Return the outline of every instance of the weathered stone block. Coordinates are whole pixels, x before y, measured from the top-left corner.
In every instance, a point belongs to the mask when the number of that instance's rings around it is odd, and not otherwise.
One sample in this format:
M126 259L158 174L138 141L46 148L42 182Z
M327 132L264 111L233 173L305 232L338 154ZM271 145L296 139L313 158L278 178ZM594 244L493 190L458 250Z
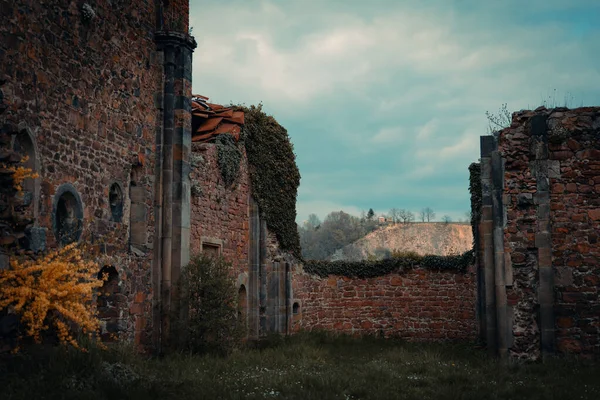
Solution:
M560 161L558 160L549 160L548 163L548 177L556 179L561 177L560 165Z
M482 158L487 157L489 157L493 151L497 149L497 144L496 139L494 136L488 135L486 136L481 136L480 139L480 153Z
M47 229L40 227L33 227L27 231L26 235L29 247L29 250L36 252L44 251L46 248L46 241Z
M521 193L517 195L517 206L521 208L525 208L533 205L533 194L531 193Z
M551 238L551 234L548 232L540 232L535 235L535 246L539 249L543 248L550 249L552 244Z
M547 120L547 116L542 114L537 114L530 119L529 124L530 136L547 136L547 126L546 122Z

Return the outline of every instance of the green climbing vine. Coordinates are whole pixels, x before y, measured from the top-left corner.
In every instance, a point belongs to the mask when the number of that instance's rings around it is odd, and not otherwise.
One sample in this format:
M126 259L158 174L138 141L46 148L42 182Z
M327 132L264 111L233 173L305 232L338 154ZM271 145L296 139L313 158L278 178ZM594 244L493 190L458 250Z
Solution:
M245 122L241 134L241 138L244 143L249 164L252 193L260 208L261 215L266 221L268 228L275 233L282 249L290 252L296 256L301 257L299 238L296 223L296 203L297 191L300 181L300 174L296 164L294 151L286 129L277 122L273 117L266 114L262 109L262 103L257 106L235 106L236 110L244 111Z
M223 134L216 137L217 155L218 163L222 177L226 187L231 186L235 180L238 174L242 154L233 136L229 134Z
M482 203L481 171L481 167L480 163L472 163L469 167L470 176L469 179L469 191L471 195L471 224L473 235L473 244L475 250L478 242L477 235L478 230L477 226L479 222L481 213Z
M472 249L460 255L444 256L426 255L428 256L419 256L415 254L411 254L379 260L348 261L342 260L335 261L313 260L306 261L304 265L304 270L309 273L323 277L331 275L344 276L352 278L372 278L386 275L395 272L400 272L410 268L420 267L432 270L444 271L465 272L474 259L474 253Z

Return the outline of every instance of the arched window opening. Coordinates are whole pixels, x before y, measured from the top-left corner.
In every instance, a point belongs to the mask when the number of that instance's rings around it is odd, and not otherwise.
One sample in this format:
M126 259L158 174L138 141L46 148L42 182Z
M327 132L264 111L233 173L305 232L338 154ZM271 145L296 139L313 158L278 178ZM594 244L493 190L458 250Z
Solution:
M36 163L37 155L35 146L32 137L28 134L27 130L22 130L15 138L13 146L13 150L21 156L24 160L21 165L25 168L31 169L32 173L36 173L38 169ZM22 184L23 190L31 196L35 196L35 179L25 179Z
M121 188L118 183L113 183L110 188L109 193L109 203L111 214L111 220L115 222L121 222L123 215L123 193Z
M293 314L296 315L299 313L300 309L299 303L298 302L294 302L293 305Z
M54 199L53 216L53 228L56 239L59 245L63 246L78 241L82 235L83 218L83 207L81 201L77 192L73 186L69 184L65 184L60 187L56 194Z
M241 285L238 292L238 318L244 322L244 324L246 323L247 313L247 293L246 289L244 285Z

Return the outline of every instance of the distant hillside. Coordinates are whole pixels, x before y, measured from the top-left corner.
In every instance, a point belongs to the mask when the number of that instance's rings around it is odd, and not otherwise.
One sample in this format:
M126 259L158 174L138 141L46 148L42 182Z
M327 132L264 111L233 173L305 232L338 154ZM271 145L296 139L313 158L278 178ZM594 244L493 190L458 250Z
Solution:
M444 255L464 253L472 248L472 233L470 225L448 223L412 223L410 224L399 224L387 226L372 232L352 243L336 251L329 259L336 260L358 260L365 259L370 255L381 258L392 250L412 251L422 255Z

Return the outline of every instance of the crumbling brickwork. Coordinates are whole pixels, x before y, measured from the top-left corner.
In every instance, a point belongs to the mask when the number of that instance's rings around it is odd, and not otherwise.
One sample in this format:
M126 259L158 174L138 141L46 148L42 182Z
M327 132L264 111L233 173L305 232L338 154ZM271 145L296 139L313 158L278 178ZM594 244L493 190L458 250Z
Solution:
M497 152L502 156L503 166L491 174L499 173L503 180L502 197L498 203L490 206L496 214L505 213L502 239L503 265L488 259L486 267L494 269L500 266L506 279L506 332L500 332L495 336L507 335L506 346L511 357L531 359L555 353L568 354L597 358L600 354L600 247L598 243L600 228L600 108L585 107L571 110L565 108L543 109L514 113L511 127L500 132L497 141ZM497 327L501 326L503 319L496 314ZM495 284L490 279L485 285ZM495 247L493 253L497 253L499 248ZM496 302L503 299L496 296ZM483 231L487 232L483 222Z
M353 334L367 334L399 337L412 340L474 340L477 333L475 313L475 271L464 272L447 272L428 270L417 267L408 271L390 274L375 278L361 279L338 276L332 276L321 278L305 273L299 265L294 271L293 282L293 301L292 306L294 331L320 329Z

